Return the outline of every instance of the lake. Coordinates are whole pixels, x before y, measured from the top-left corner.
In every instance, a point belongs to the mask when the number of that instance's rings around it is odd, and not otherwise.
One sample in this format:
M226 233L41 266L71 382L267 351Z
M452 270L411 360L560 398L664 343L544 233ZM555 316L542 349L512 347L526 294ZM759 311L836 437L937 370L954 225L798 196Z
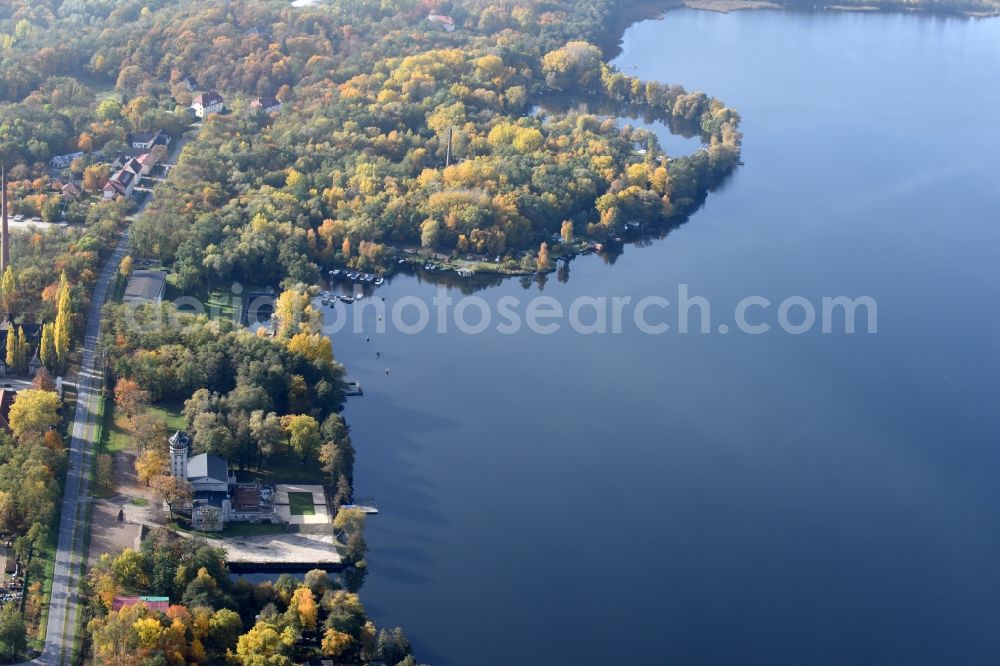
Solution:
M662 296L675 303L680 285L711 304L711 333L647 334L628 324L620 334L502 332L378 332L377 297L344 307L364 315L364 331L333 334L334 352L366 390L345 409L357 449L356 494L377 499L382 513L368 522L369 571L361 596L378 623L405 627L421 661L440 666L563 665L645 663L717 664L988 663L1000 656L1000 483L1000 313L1000 224L1000 22L896 14L751 11L725 14L680 10L630 28L616 63L627 73L683 85L719 97L743 113L745 163L685 225L652 242L628 245L614 263L596 254L572 261L565 280L505 280L474 293L488 306L547 295L566 307L579 297ZM778 331L775 309L755 308L751 319L773 324L766 334L718 333L742 298L758 296L777 304L795 295L810 303L840 295L877 302L877 334ZM412 295L427 302L438 293L432 278L400 274L376 292L390 309ZM669 307L649 311L669 321ZM478 305L464 312L476 322Z

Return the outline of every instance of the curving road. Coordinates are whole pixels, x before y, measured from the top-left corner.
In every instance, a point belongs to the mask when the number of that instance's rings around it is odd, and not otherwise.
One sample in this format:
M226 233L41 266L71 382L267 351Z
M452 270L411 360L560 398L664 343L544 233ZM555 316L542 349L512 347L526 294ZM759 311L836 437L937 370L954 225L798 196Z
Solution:
M77 381L77 399L69 450L69 467L64 490L44 650L37 658L28 663L54 666L71 663L79 600L79 577L83 560L85 516L86 505L89 501L89 471L95 434L98 400L103 381L102 370L103 361L97 353L101 323L101 314L109 289L128 247L128 234L126 230L112 254L105 263L98 279L87 315L82 359Z

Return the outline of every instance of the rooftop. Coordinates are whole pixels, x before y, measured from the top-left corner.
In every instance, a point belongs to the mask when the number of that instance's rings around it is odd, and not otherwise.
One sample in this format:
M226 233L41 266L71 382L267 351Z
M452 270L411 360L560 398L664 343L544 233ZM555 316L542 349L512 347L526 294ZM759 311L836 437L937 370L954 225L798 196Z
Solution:
M198 94L192 101L193 104L205 107L223 102L222 96L218 93L214 91L209 91Z
M160 301L165 290L166 280L166 272L151 270L135 270L130 278L123 298L124 302L134 304Z
M189 480L202 479L210 479L228 483L229 475L229 467L226 460L213 454L204 453L190 458L188 461L188 476Z
M118 596L113 601L112 610L116 611L126 607L130 607L142 603L151 610L166 612L170 605L168 597L141 596L137 597L129 596Z

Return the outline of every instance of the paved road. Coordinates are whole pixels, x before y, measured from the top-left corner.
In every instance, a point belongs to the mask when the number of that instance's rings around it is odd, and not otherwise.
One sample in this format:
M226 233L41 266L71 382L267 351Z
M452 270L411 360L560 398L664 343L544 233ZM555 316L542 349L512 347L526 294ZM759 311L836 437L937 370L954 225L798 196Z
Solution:
M129 236L127 230L104 265L96 285L87 315L82 359L77 381L77 400L69 451L69 465L63 498L44 650L36 659L27 663L51 666L60 666L71 663L79 602L79 579L84 561L85 509L89 500L89 472L95 435L97 406L102 383L103 360L97 354L101 323L101 312L121 261L128 249ZM178 157L191 134L186 134L175 142L173 156ZM133 217L138 215L153 196L149 194Z
M79 581L83 559L82 554L85 522L84 515L88 500L90 462L95 434L97 409L102 380L101 373L103 362L97 353L101 322L101 311L106 300L109 288L128 246L128 234L124 233L113 253L106 262L98 279L87 315L82 359L77 381L77 399L69 450L69 467L64 491L44 652L30 663L56 666L70 663L78 611Z

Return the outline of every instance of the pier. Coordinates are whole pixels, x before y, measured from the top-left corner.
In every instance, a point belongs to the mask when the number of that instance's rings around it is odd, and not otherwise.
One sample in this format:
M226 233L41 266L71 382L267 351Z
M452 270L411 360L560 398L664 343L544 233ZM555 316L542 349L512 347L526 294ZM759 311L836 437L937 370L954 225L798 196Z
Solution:
M358 499L352 504L346 504L339 507L342 509L354 509L359 510L366 514L378 514L379 510L376 502L372 499Z

